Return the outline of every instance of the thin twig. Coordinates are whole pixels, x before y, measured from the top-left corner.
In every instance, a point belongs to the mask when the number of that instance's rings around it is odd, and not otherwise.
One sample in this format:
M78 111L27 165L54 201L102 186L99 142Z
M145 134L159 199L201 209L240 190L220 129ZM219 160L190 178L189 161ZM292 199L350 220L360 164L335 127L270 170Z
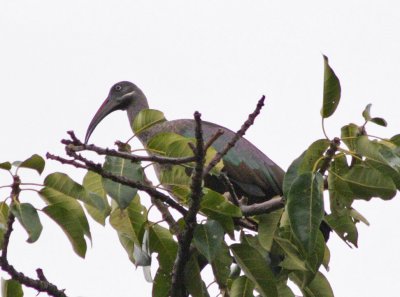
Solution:
M86 144L82 143L79 139L77 139L73 131L66 132L71 136L72 142L71 140L63 139L61 142L69 148L67 149L77 152L86 150L95 152L100 155L114 156L130 160L133 162L147 161L151 162L155 162L159 164L182 164L191 162L195 161L195 156L179 158L164 157L156 155L150 156L145 156L135 155L127 152L123 152L112 149L99 147L93 144Z
M239 198L238 198L233 185L225 173L221 173L220 177L223 181L227 187L228 191L230 195L230 197L234 205L235 204L236 206L240 206L240 203Z
M178 250L173 269L172 274L171 297L181 297L185 296L184 275L185 266L189 259L190 255L190 245L192 240L195 227L197 223L196 221L197 213L199 212L201 199L203 195L202 187L205 156L203 135L201 121L201 113L195 112L194 116L196 123L195 133L196 139L196 163L194 172L191 183L191 193L188 211L184 218L185 220L185 228L181 235L178 238Z
M119 183L125 185L132 187L145 192L149 194L150 196L160 200L175 209L183 215L187 213L186 209L174 200L168 196L158 191L154 188L132 180L127 178L123 176L117 176L103 170L102 166L84 158L78 154L70 152L76 160L70 160L48 153L45 156L49 159L55 160L61 163L71 165L80 168L92 171L97 173L103 177ZM83 162L84 164L77 162L79 161Z
M227 153L236 143L240 138L244 136L249 127L253 124L255 119L264 105L265 96L261 96L263 97L258 101L256 108L253 113L251 113L246 121L242 126L241 129L236 132L234 136L227 144L222 151L218 152L210 163L208 164L203 173L204 176L208 174L216 165Z
M204 146L204 150L207 151L210 146L221 136L225 133L224 132L222 129L218 129L216 133L206 142Z

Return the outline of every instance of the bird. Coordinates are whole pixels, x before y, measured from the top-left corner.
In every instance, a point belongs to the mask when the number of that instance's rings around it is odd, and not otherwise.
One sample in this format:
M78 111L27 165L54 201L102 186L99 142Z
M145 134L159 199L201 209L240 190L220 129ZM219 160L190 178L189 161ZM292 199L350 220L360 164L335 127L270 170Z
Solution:
M238 197L244 197L248 204L261 203L269 200L276 196L282 196L282 187L285 171L254 145L243 137L241 137L222 159L223 163L223 167L221 171L228 177ZM111 113L118 110L122 110L127 112L129 123L132 124L136 116L144 109L149 109L149 105L146 97L140 88L133 83L128 81L121 81L112 86L107 97L98 110L92 119L87 129L84 143L88 143L90 137L97 126L104 118ZM137 136L145 148L150 139L159 133L166 132L176 133L185 137L194 137L196 122L192 119L177 119L179 120L166 121L157 123L146 129L145 133L139 133ZM215 135L219 130L224 133L212 143L212 147L217 151L221 151L236 133L229 129L207 121L202 121L202 128L204 140L206 141ZM207 175L204 180L204 186L222 194L228 192L227 183L214 176ZM147 153L152 154L151 150Z

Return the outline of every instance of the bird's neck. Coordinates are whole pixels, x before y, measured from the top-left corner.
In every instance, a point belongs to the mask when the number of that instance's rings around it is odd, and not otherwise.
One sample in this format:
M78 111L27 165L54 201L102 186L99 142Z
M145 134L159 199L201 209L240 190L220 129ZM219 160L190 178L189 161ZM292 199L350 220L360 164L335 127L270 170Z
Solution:
M133 122L133 121L139 112L144 109L148 109L149 107L146 96L145 96L143 92L139 91L141 92L135 96L135 98L133 102L129 105L127 109L127 113L129 120L130 124L134 123Z

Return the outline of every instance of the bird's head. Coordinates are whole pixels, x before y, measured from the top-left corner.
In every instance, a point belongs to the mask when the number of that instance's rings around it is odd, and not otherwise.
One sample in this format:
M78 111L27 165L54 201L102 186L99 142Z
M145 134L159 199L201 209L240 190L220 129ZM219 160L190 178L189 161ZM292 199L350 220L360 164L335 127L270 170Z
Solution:
M142 91L134 84L130 82L126 81L122 81L113 85L109 92L107 97L94 116L89 125L87 130L85 139L85 143L87 143L92 133L95 129L98 124L108 115L113 112L117 110L127 110L129 106L131 106L141 99L143 99L147 102L145 97Z

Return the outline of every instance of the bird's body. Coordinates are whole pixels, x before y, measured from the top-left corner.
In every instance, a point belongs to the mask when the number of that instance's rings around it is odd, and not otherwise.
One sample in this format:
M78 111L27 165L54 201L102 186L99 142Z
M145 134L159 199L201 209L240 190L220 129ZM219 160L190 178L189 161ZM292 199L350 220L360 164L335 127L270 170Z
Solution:
M235 145L223 158L224 165L223 170L234 185L236 191L239 196L246 196L250 203L262 202L274 196L281 194L281 187L284 175L284 171L252 144L244 138L240 138ZM178 134L187 137L194 137L195 125L194 120L188 119L169 121L153 126L138 135L144 146L151 137L159 133L170 132ZM202 121L203 136L206 142L209 139L221 128L224 132L212 145L217 151L221 151L232 138L235 134L233 131L210 122ZM223 184L216 178L207 177L205 185L217 191L222 193L227 190Z
M277 195L282 195L282 183L285 172L276 164L256 147L251 143L242 137L235 145L223 158L223 170L233 184L238 195L247 197L250 204L266 201ZM132 123L137 114L144 109L148 109L147 99L141 90L133 84L129 82L121 82L114 85L111 89L109 95L92 120L88 128L85 141L87 142L94 129L100 121L110 113L116 110L127 110L129 121ZM147 143L151 138L159 133L170 132L178 134L187 137L194 137L195 125L194 120L186 119L167 121L153 125L137 135L145 147ZM217 151L221 151L232 138L235 134L233 131L215 124L207 122L202 122L202 128L205 141L213 136L220 129L224 132L212 145ZM205 178L205 185L214 190L222 193L226 191L225 185L222 181L215 177L209 176Z

